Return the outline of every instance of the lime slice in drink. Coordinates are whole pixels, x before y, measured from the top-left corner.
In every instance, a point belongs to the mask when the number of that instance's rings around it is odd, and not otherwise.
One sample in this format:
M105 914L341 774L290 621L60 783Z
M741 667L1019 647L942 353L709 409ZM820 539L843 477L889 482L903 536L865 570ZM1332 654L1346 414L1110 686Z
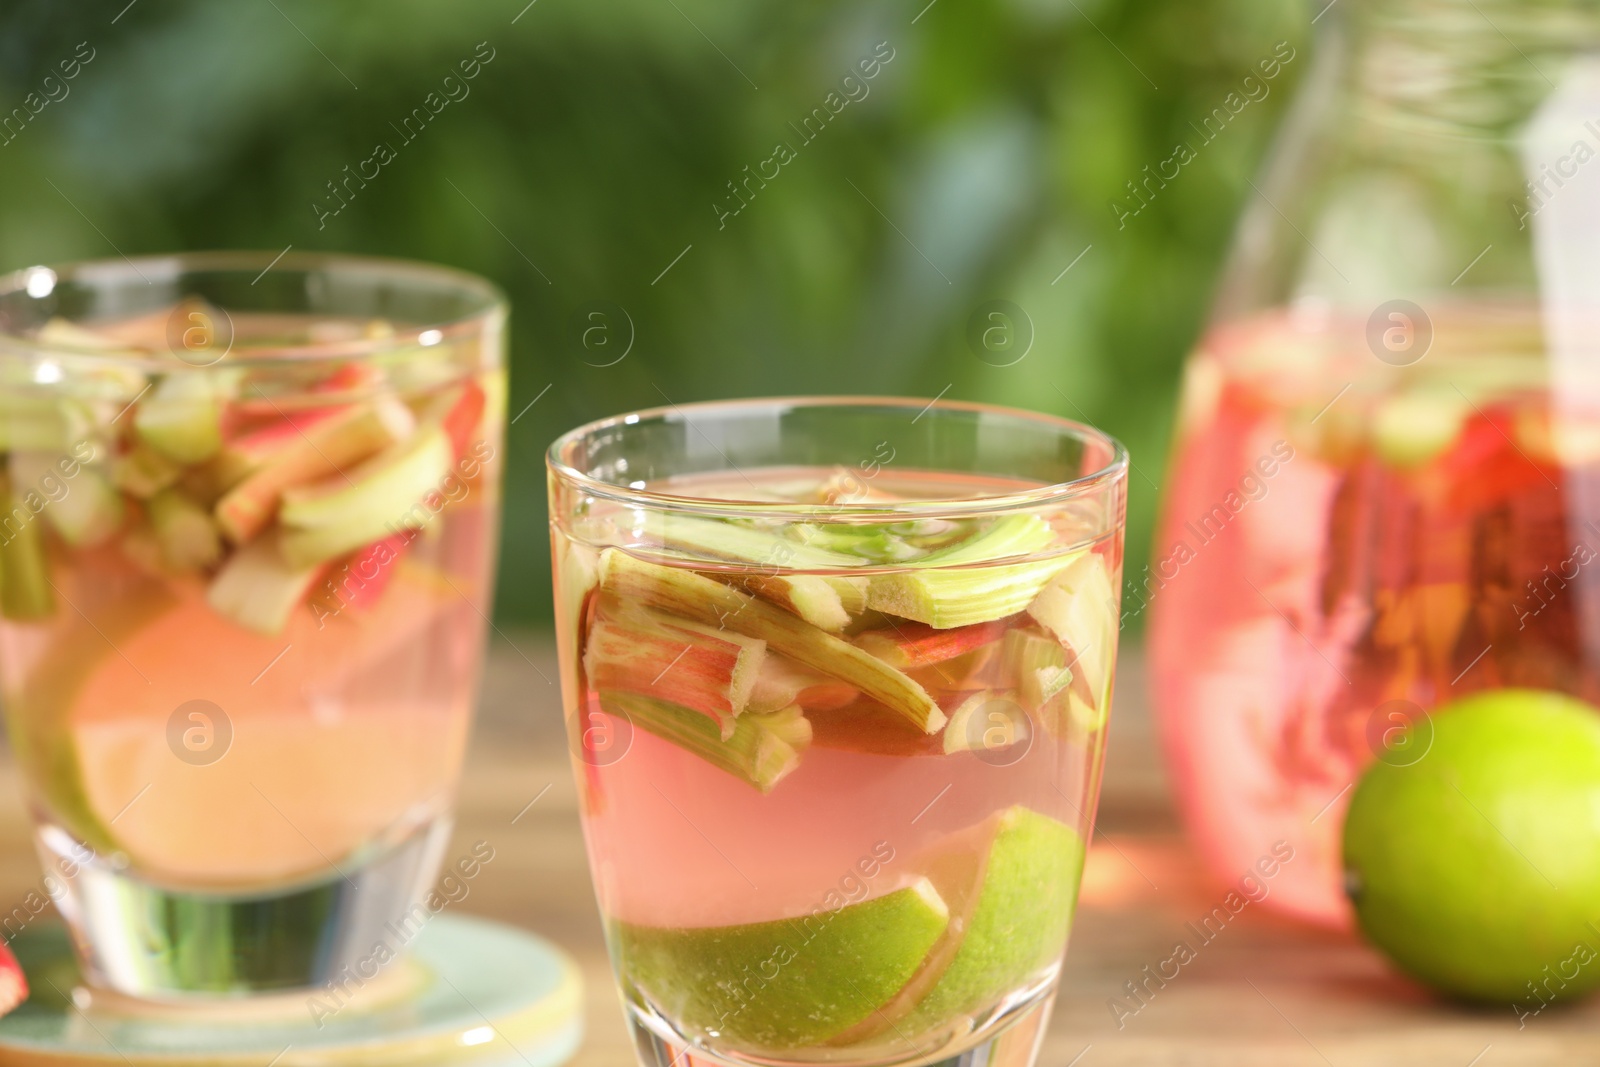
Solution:
M420 641L444 648L469 632L467 603L436 588L437 575L413 564L401 568L372 609L319 617L308 609L293 612L283 632L270 638L224 621L207 605L199 588L124 602L122 622L107 622L114 611L96 616L104 633L70 636L42 664L10 711L28 741L24 758L56 816L97 851L125 853L136 869L157 879L222 888L293 880L320 871L409 818L426 816L412 808L448 787L465 736L466 708L443 706L430 679L436 669L414 655Z
M1406 972L1448 994L1537 1010L1545 1001L1577 995L1600 985L1596 924L1600 919L1600 849L1600 713L1592 706L1552 692L1506 689L1476 694L1432 713L1432 744L1417 761L1377 761L1362 777L1352 797L1343 837L1347 884L1362 931Z
M912 885L869 900L797 918L723 927L666 928L617 923L614 936L620 971L678 1025L747 1049L789 1050L822 1044L869 1018L907 984L946 929L948 910L928 879L920 879Z
M954 1018L981 1009L1050 965L1061 954L1073 917L1084 856L1084 842L1074 829L1052 818L1017 805L998 814L922 866L951 908L951 925L913 982L881 1013L879 1030L892 1023L896 1033L910 1036L948 1025Z

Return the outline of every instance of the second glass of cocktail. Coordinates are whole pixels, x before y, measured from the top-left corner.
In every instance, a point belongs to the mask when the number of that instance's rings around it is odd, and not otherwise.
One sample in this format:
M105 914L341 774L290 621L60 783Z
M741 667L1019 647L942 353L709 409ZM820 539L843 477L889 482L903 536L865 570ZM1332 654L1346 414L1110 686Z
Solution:
M67 919L90 984L145 998L244 994L315 986L352 973L367 977L406 948L450 833L453 798L477 683L492 574L503 392L504 301L489 283L452 271L393 261L222 253L24 270L0 283L0 657L9 735L36 822L46 892ZM9 915L8 938L32 915Z
M957 1057L996 1064L1031 1064L1050 1008L1094 813L1116 649L1126 458L1118 443L1087 427L1025 412L956 404L863 399L754 401L675 407L598 422L565 435L550 448L552 526L563 690L593 874L629 1022L645 1067L683 1062L909 1064Z

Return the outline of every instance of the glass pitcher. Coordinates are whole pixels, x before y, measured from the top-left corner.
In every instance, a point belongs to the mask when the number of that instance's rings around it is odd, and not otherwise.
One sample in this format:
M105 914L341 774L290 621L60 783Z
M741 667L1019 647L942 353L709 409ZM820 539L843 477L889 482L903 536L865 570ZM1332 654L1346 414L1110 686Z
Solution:
M1207 331L1188 362L1154 561L1129 581L1130 608L1149 603L1151 666L1162 731L1183 818L1214 873L1236 880L1285 842L1293 848L1268 898L1285 910L1334 925L1349 922L1340 873L1341 826L1353 783L1371 760L1414 761L1426 753L1432 707L1485 688L1526 686L1600 697L1600 343L1600 6L1561 0L1532 4L1498 0L1334 0L1316 17L1317 57L1244 215Z

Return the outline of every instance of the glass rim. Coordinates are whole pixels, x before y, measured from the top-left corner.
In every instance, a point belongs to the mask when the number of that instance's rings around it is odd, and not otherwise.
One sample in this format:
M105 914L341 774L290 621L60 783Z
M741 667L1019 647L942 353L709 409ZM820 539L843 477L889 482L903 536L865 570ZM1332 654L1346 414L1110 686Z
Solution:
M91 286L118 283L147 283L202 271L256 275L256 281L271 271L372 273L434 284L441 292L453 290L478 299L481 306L463 316L409 326L382 337L277 345L226 358L225 366L250 369L319 361L369 359L401 350L430 347L468 332L469 326L509 312L509 298L497 284L478 274L458 268L406 258L313 251L202 250L129 257L86 259L53 264L34 264L0 275L0 298L24 291L41 270L50 272L50 289L64 281L79 281ZM151 372L174 372L184 369L206 370L223 363L178 367L158 352L145 357L56 341L44 341L0 327L0 358L31 354L95 364L114 363ZM429 331L439 331L440 339L424 344L421 337Z
M839 396L770 397L697 402L653 407L591 421L559 435L546 450L546 468L553 477L592 496L632 507L721 517L745 516L786 521L812 522L831 517L908 516L957 518L1063 503L1126 480L1131 459L1121 441L1087 423L1025 409L990 403L894 396ZM693 428L690 415L769 411L776 413L795 408L868 407L877 406L919 411L973 412L1001 416L1035 424L1079 440L1099 443L1109 451L1109 460L1097 470L1069 480L993 496L937 498L888 503L867 501L818 504L699 497L615 485L592 477L573 467L566 458L584 439L602 431L654 419L683 422Z

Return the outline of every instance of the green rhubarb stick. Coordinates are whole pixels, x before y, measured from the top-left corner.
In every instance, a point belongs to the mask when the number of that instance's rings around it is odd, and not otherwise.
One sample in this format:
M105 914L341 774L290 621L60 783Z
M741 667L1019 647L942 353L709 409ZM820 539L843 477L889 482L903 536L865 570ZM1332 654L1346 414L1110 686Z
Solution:
M602 709L685 749L713 765L756 786L764 794L797 767L801 755L811 742L811 727L796 706L769 714L740 716L732 733L724 739L716 721L696 710L635 693L601 689L598 694Z
M651 516L646 528L669 552L690 559L716 558L747 565L740 571L706 571L707 575L779 604L818 627L833 632L841 630L866 607L866 579L843 575L789 574L786 570L837 570L863 566L866 559L800 542L766 529L692 516L669 514Z
M138 405L134 418L135 430L144 442L170 459L182 464L200 463L216 454L222 448L220 384L209 374L201 372L171 374L162 379Z
M1013 628L1002 638L1001 657L1007 677L1013 680L1024 707L1030 712L1039 713L1071 683L1074 674L1067 664L1067 653L1058 641L1040 634Z
M631 692L665 701L705 714L718 723L724 740L735 731L735 718L744 712L765 656L766 643L762 640L684 620L635 605L624 605L603 597L600 615L588 632L583 659L586 680L592 688Z
M798 524L787 527L785 532L792 539L813 547L855 556L869 563L895 563L907 561L922 554L922 550L883 524L859 524L830 523L826 524Z
M209 584L205 598L213 610L243 627L263 634L274 635L282 631L294 610L306 603L308 595L325 568L319 563L304 567L291 566L284 558L279 547L280 530L270 531L233 552Z
M211 514L180 490L169 488L158 493L147 502L146 506L151 525L167 565L180 572L208 569L221 559L223 547L220 535Z
M846 641L816 627L782 609L689 570L649 563L616 549L606 549L600 559L601 588L619 598L634 601L711 626L727 629L766 641L771 648L821 672L849 684L908 719L926 733L938 732L946 718L930 695L910 677Z
M1004 618L1025 609L1044 586L1079 553L1023 563L984 565L994 560L1037 553L1051 545L1056 536L1049 523L1037 515L1007 515L979 534L907 564L907 570L872 577L868 592L868 607L945 629Z
M136 442L129 450L113 459L113 481L117 487L140 499L147 499L177 483L183 472L183 467L159 451L141 442Z
M1094 712L1103 712L1107 704L1118 621L1118 599L1106 564L1098 554L1081 555L1045 586L1027 611L1069 651L1068 663L1075 677L1073 687Z
M50 616L55 610L54 592L48 577L48 563L44 548L40 518L12 495L10 474L0 474L0 541L0 614L12 620L34 620Z
M410 438L381 451L351 470L311 484L284 489L277 517L284 530L280 547L291 566L304 567L347 553L403 529L427 527L436 510L423 503L430 494L437 494L454 461L450 440L439 427L425 427Z
M376 400L330 412L301 428L281 424L229 445L218 458L224 479L242 468L247 472L217 501L215 515L229 541L238 545L253 538L270 523L289 490L329 479L338 487L354 483L353 472L348 483L343 477L352 466L402 442L414 432L415 421L408 407L391 397L381 397Z

